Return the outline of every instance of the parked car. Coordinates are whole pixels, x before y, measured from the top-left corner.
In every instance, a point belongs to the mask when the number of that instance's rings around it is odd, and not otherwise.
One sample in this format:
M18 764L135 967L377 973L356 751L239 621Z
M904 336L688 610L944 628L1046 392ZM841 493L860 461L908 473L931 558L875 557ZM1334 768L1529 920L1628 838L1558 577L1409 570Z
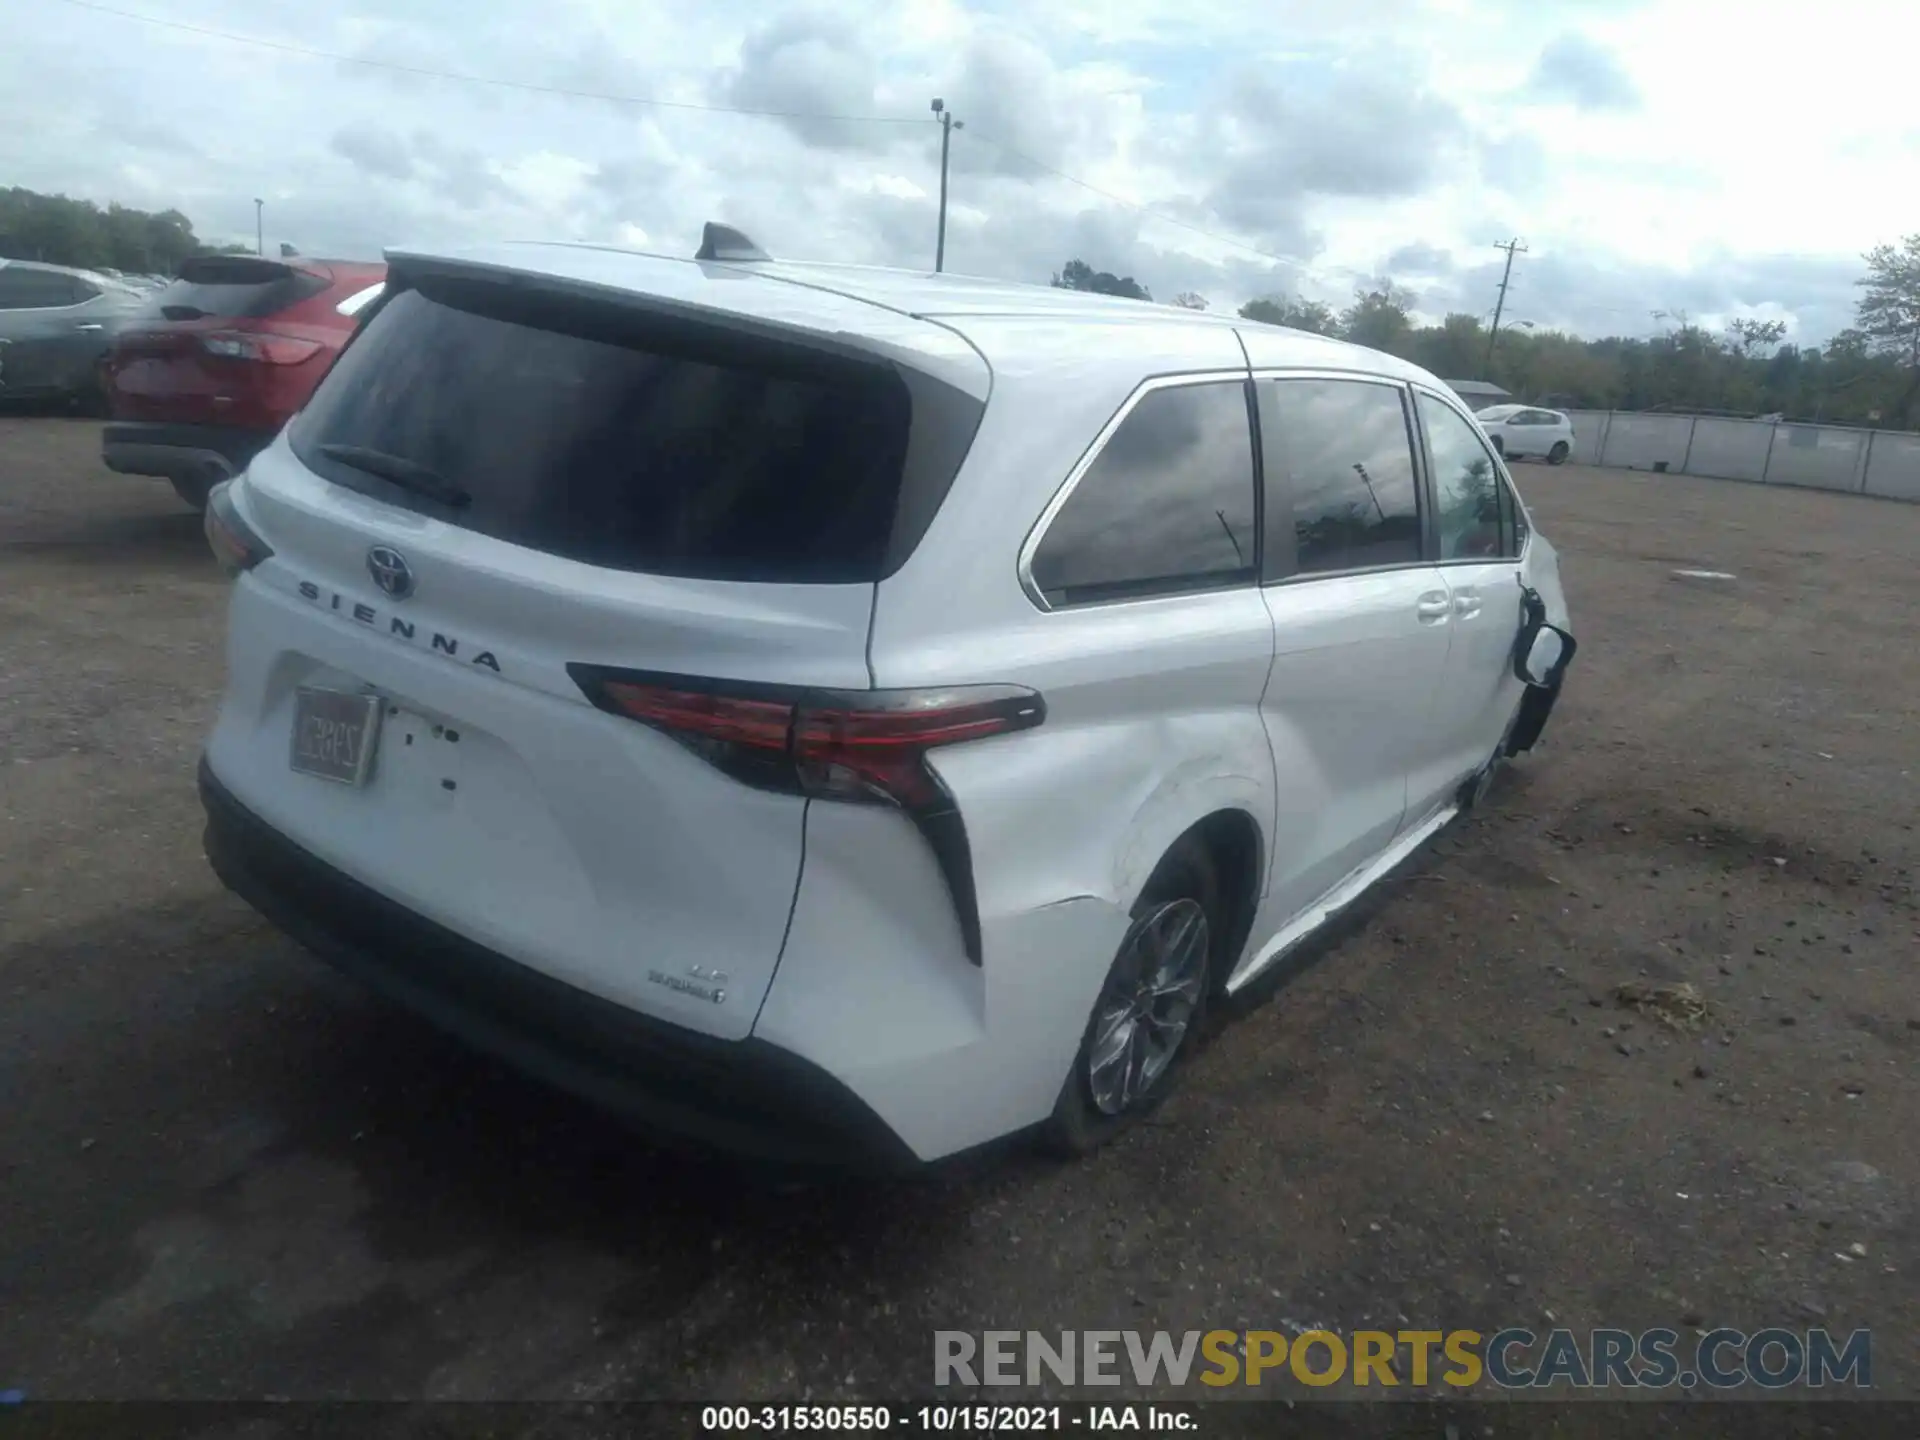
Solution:
M388 287L305 411L207 506L208 541L233 577L226 691L200 769L208 857L223 882L325 959L478 1046L670 1133L786 1161L926 1162L1032 1126L1070 1153L1095 1146L1162 1099L1211 1002L1244 991L1484 792L1500 761L1535 744L1574 652L1555 557L1466 408L1425 370L1342 342L1174 307L936 275L770 261L739 234L712 227L697 264L597 247L540 244L392 254Z
M94 272L28 261L0 259L0 399L72 403L94 411L102 407L100 364L116 334L138 311L143 299L136 289Z
M114 471L167 478L185 502L200 509L211 485L243 468L305 402L355 326L359 309L377 291L386 269L380 264L220 255L187 260L172 283L148 298L139 319L118 337L106 362L106 381L113 422L103 432L102 459Z
M1504 404L1480 410L1476 417L1500 454L1508 458L1542 458L1555 465L1564 463L1572 452L1574 432L1570 418L1564 412L1514 404Z

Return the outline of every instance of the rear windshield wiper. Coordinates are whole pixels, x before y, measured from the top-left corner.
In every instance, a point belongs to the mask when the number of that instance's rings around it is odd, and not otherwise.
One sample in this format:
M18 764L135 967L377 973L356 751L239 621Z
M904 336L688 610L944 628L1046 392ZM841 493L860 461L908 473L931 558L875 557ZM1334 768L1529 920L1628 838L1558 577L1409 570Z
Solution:
M470 493L427 467L404 457L361 446L329 443L318 446L318 453L331 460L368 472L403 488L453 508L464 508L473 502Z
M167 304L160 307L162 317L170 321L182 322L212 317L212 313L196 306L185 304Z

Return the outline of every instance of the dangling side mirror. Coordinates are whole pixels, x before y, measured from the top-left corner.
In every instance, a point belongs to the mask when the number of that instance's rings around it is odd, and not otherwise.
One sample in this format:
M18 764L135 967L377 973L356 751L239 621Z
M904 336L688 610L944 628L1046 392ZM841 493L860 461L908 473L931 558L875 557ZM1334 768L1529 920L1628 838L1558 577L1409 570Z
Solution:
M1574 641L1570 635L1556 627L1543 624L1533 635L1517 669L1518 677L1531 686L1542 688L1553 688L1557 686L1574 651Z
M1523 618L1513 652L1513 670L1516 677L1531 687L1551 689L1558 686L1576 650L1576 642L1570 633L1546 622L1544 603L1536 591L1526 588L1523 598Z

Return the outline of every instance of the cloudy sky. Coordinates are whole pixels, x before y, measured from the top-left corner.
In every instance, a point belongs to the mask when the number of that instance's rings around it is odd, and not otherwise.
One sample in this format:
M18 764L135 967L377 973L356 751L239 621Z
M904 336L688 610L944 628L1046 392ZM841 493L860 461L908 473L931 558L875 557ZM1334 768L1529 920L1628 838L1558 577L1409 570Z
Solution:
M1507 317L1589 334L1650 332L1657 310L1715 325L1740 314L1783 318L1804 344L1848 323L1863 249L1920 228L1920 112L1883 3L1823 0L1815 24L1803 9L1707 0L729 0L111 0L0 0L0 183L188 213L203 237L252 240L255 196L265 198L266 236L314 254L375 255L383 245L497 237L581 239L691 254L704 218L728 219L780 256L930 266L938 184L937 94L966 124L954 137L948 268L1042 282L1070 257L1141 279L1162 299L1191 288L1219 307L1275 291L1344 303L1360 280L1386 273L1413 291L1423 315L1491 311L1504 237L1522 237ZM132 14L271 43L253 45L128 18Z

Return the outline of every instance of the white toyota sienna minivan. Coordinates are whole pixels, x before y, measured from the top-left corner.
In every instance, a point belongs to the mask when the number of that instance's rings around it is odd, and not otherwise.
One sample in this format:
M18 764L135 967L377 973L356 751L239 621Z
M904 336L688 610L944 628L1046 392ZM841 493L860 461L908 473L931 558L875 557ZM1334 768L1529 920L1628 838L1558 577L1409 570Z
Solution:
M483 1049L668 1134L787 1162L878 1165L931 1160L1030 1127L1071 1152L1093 1147L1164 1096L1210 1002L1245 988L1480 795L1499 760L1534 744L1574 652L1555 557L1465 406L1422 369L1329 339L1171 307L940 275L772 261L739 232L713 225L694 260L554 243L390 255L390 281L304 412L208 505L208 540L232 575L226 694L200 770L209 860L226 885L323 958Z

